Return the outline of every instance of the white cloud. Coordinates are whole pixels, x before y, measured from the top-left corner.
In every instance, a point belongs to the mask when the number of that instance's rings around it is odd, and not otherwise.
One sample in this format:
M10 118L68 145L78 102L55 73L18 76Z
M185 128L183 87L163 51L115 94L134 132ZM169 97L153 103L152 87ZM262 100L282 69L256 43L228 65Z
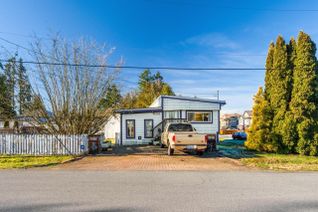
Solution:
M221 49L236 49L240 47L237 43L233 41L224 35L219 33L208 33L210 34L205 34L192 37L185 40L182 44L189 44L194 45L211 47Z

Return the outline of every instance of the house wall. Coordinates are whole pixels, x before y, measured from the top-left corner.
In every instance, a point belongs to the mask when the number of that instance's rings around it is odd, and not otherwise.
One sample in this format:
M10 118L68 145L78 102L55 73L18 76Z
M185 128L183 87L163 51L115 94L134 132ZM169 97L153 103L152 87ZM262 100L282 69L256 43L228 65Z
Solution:
M181 111L182 117L180 118L187 118L187 111L193 110L196 111L212 111L212 123L192 123L192 124L197 131L201 133L212 133L217 134L219 131L219 122L220 116L219 118L220 105L219 103L215 103L199 101L184 100L165 98L163 100L163 109L164 111L171 110L177 110Z
M118 114L114 115L116 116L112 116L105 126L104 129L104 133L105 139L109 139L117 143L116 139L119 139L116 137L116 133L118 136L120 132L120 115Z
M121 119L122 125L122 145L126 145L139 144L145 143L146 144L150 142L152 140L149 138L144 138L144 120L147 119L153 119L153 125L154 127L161 122L162 118L162 116L161 112L157 112L153 113L152 112L150 113L138 113L126 114L122 114L122 121ZM131 119L135 120L135 138L133 139L127 139L126 136L126 121L127 119ZM137 139L140 135L141 139Z

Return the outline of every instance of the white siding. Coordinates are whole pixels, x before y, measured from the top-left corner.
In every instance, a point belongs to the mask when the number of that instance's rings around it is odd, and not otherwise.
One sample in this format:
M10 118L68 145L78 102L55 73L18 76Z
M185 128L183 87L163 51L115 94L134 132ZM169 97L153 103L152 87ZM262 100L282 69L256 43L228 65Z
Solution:
M220 110L220 104L218 103L214 103L198 101L183 100L177 99L164 98L163 103L164 104L163 107L164 110Z
M111 117L109 121L106 124L104 128L104 133L105 139L115 139L116 137L116 133L120 133L120 115L118 114L114 115L116 116Z
M213 122L211 123L206 124L202 124L194 123L192 124L195 129L200 133L211 133L215 134L217 133L219 129L218 130L219 118L218 116L219 112L217 111L213 111Z
M122 144L125 145L140 144L145 143L145 144L149 143L151 139L147 138L148 139L144 138L144 120L147 119L153 119L153 124L154 128L159 122L160 124L162 117L161 112L158 112L154 113L140 113L126 114L122 114ZM126 121L127 119L131 119L135 120L135 139L126 139ZM139 136L141 136L141 140L137 140Z
M196 101L186 100L176 99L164 98L163 103L163 109L164 111L169 110L183 110L181 111L182 115L182 119L187 117L186 112L188 110L192 110L197 111L204 110L213 111L213 119L212 123L207 123L203 124L193 123L194 129L195 127L197 131L201 133L218 133L219 129L219 111L221 107L219 103L206 102L200 101Z

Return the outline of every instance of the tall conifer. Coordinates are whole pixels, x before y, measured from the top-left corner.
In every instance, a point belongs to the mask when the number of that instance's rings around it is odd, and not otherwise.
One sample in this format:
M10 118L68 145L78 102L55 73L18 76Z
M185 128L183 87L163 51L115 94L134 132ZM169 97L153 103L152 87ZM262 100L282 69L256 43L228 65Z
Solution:
M287 111L285 115L284 121L281 130L282 128L282 140L284 148L284 152L287 153L295 153L295 148L298 141L298 135L296 126L296 122L294 119L293 113L290 110L290 103L292 95L293 81L293 73L295 65L296 57L297 56L296 49L297 47L295 39L292 37L288 45L287 44L288 62L288 66L289 74L288 74L286 79L288 83L288 87L287 88L289 92L287 94L287 102L289 103L287 107Z
M282 128L284 121L285 115L288 107L289 101L288 103L290 93L290 89L289 82L292 73L289 69L288 64L287 47L284 40L282 36L278 36L275 46L273 57L273 63L272 67L271 76L273 81L272 86L270 92L270 103L273 113L273 120L272 133L273 142L275 142L277 146L282 147Z
M265 99L265 95L262 87L261 86L258 90L258 91L254 97L254 102L252 114L252 124L249 131L248 136L248 138L245 144L248 149L250 149L260 151L276 152L277 151L277 147L276 145L272 143L271 134L271 128L272 122L271 124L269 105L268 101Z
M274 52L275 46L273 42L271 42L268 49L268 53L267 55L265 67L266 67L265 80L265 95L267 100L271 99L270 98L270 96L272 85L272 80L271 73L272 75L273 62Z
M292 97L290 105L291 110L293 114L296 125L298 136L297 152L301 154L312 155L317 155L317 145L314 138L318 138L317 133L318 106L317 85L317 61L315 55L316 51L316 47L314 43L309 36L305 32L300 32L298 36L297 47L297 57L295 61L295 67L293 77L293 84Z

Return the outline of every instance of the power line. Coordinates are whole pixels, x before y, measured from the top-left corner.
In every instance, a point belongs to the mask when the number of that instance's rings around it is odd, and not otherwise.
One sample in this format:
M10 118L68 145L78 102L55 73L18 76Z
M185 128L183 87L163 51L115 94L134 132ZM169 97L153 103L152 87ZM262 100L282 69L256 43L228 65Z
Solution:
M84 67L97 68L109 68L130 69L136 69L143 70L147 69L162 70L178 70L199 71L210 71L225 70L232 71L230 70L236 71L253 70L257 71L258 70L266 70L265 68L253 67L183 67L163 66L141 66L113 65L108 65L88 64L64 63L46 62L26 61L22 61L23 64L45 65L62 66ZM10 62L10 60L4 59L0 59L0 62Z

